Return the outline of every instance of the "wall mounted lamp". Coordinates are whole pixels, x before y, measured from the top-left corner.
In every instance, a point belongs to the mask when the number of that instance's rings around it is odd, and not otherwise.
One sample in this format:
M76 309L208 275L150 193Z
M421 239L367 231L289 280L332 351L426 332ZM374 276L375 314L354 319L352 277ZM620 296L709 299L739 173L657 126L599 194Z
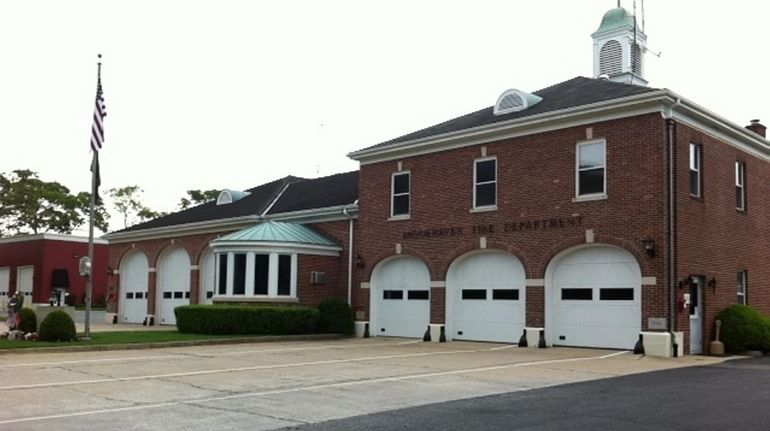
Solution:
M643 239L642 242L643 246L646 252L649 257L655 257L655 241L652 239Z
M360 269L360 268L364 268L365 264L363 258L360 254L357 254L356 261L356 267Z
M717 281L714 276L708 281L707 285L712 289L712 294L715 293L715 289L717 284Z

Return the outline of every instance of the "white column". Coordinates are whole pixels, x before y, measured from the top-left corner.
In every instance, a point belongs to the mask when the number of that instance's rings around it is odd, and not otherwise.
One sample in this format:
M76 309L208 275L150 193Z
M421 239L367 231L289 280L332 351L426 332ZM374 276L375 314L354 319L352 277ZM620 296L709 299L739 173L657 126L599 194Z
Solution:
M297 289L298 267L298 256L295 252L291 256L290 284L290 296L296 299L297 295Z
M227 285L226 294L228 296L233 296L234 272L234 252L227 252L227 268L226 287Z
M278 290L278 253L273 252L269 254L268 288L268 294L271 298L277 296Z
M245 296L253 296L255 291L255 273L254 275L255 267L255 252L249 252L246 254L245 281Z

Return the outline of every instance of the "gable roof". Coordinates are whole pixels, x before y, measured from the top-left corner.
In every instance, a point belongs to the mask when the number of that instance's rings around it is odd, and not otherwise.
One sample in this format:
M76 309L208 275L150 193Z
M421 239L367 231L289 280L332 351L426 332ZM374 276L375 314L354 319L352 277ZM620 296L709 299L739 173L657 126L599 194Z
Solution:
M616 82L605 79L595 79L583 77L576 77L569 80L544 88L533 93L543 99L540 103L524 110L501 115L494 115L492 106L473 112L430 127L407 134L349 154L350 157L356 159L361 152L388 148L406 142L474 128L478 127L575 107L579 106L651 92L659 89Z
M115 234L129 233L158 228L164 228L203 222L214 222L218 220L233 219L241 217L257 217L269 214L274 215L286 212L316 209L355 203L358 198L358 172L354 171L315 179L310 179L288 176L247 190L249 194L238 200L228 204L217 205L216 200L183 210L120 230L109 233L107 238Z

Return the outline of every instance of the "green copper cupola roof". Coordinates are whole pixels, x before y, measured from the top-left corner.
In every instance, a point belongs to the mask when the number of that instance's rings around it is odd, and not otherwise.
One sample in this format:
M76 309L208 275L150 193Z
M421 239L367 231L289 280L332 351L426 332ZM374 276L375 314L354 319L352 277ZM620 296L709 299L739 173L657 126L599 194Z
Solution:
M226 235L211 242L217 245L224 245L228 243L287 243L310 246L333 247L337 247L338 244L310 228L300 224L270 221L265 221L251 227Z
M606 12L602 19L600 26L595 33L613 30L618 28L633 27L634 25L634 16L629 13L624 7L617 7Z

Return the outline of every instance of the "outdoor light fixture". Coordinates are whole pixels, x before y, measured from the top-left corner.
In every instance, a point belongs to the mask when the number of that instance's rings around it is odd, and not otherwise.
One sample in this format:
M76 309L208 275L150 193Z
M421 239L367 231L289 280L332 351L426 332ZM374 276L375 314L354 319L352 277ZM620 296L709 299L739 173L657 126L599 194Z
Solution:
M649 257L655 257L655 241L652 239L643 239L642 243L646 252Z
M715 289L717 284L715 277L713 277L708 281L707 285L712 289L712 293L715 293Z
M359 254L357 254L356 261L356 267L359 268L364 268L365 264L363 259L361 255Z
M685 279L679 282L679 287L680 289L685 288L690 289L695 282L692 276L693 275L687 275L689 276Z

